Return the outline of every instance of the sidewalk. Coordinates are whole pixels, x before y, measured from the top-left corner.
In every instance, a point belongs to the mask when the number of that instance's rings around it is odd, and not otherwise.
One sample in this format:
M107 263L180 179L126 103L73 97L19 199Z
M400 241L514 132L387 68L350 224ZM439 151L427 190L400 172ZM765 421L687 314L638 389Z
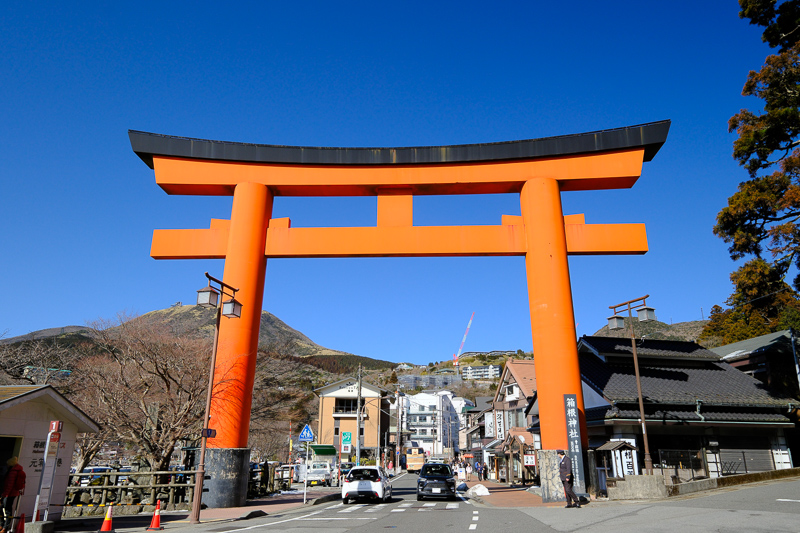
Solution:
M275 514L290 509L303 506L303 494L301 489L298 493L281 494L276 496L248 501L246 506L230 508L210 508L201 510L200 515L201 522L207 522L239 519L260 511L266 514ZM333 495L339 496L342 491L336 486L313 491L308 490L306 506L312 504L314 500ZM186 519L188 523L188 514Z
M207 508L200 511L200 525L212 525L216 523L250 518L258 516L273 515L295 508L303 507L303 491L298 491L255 500L249 500L245 506L230 508ZM104 520L104 516L96 516L88 517L81 517L64 519L56 523L55 527L56 531L73 533L99 530ZM118 531L141 531L149 525L152 519L152 514L143 514L113 516L113 530ZM168 525L172 528L197 527L191 526L189 521L190 511L161 511L161 525ZM307 505L311 505L315 501L326 497L338 498L341 490L336 486L328 488L322 487L307 491Z
M544 503L541 497L526 490L527 487L516 486L512 487L506 484L497 483L492 481L470 481L465 483L470 488L480 484L487 488L490 493L488 496L473 496L472 498L486 505L502 508L529 507L564 507L564 502Z

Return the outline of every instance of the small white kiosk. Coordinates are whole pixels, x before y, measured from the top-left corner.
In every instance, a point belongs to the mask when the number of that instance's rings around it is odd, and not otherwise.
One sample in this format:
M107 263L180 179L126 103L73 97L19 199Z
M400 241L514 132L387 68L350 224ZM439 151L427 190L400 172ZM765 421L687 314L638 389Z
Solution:
M61 505L65 500L73 451L78 433L96 433L99 429L98 424L49 385L26 385L22 386L0 386L0 466L4 466L9 457L16 456L26 475L26 489L21 498L19 512L25 514L26 522L30 522L35 513L34 507L43 467L52 421L62 422L55 469L50 494L50 503L58 504L49 508L48 521L60 520L63 509Z

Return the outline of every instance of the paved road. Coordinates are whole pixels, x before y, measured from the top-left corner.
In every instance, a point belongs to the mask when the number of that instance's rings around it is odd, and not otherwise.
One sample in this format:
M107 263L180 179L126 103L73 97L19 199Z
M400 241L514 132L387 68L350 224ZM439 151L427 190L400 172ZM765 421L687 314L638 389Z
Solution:
M594 533L617 533L668 532L672 533L717 532L732 533L743 532L800 532L800 478L747 485L674 499L643 502L594 502L579 509L565 509L561 507L504 507L478 503L463 498L455 502L441 500L416 502L415 485L416 475L402 475L393 480L393 500L389 503L363 503L344 505L338 499L314 506L300 506L275 512L265 517L225 522L207 522L195 527L183 522L164 521L165 531L208 533L266 533L281 531L296 533L373 533L390 530L414 533L463 533L477 532L506 533L590 531ZM116 531L134 531L121 522L114 524ZM143 531L142 526L137 524L136 531ZM97 531L96 527L85 531Z
M317 506L266 518L214 528L212 533L238 533L284 531L295 533L324 533L366 532L392 530L417 533L443 532L468 533L474 531L519 533L529 518L515 510L494 509L475 505L464 497L457 501L433 500L417 501L415 487L416 475L402 475L393 480L393 497L391 503L353 503L346 505L339 500Z
M521 509L531 520L528 531L557 532L588 531L595 533L636 533L649 532L692 533L723 532L728 533L785 532L800 533L800 480L792 479L745 485L685 497L654 502L612 502L588 505L581 509L541 508Z

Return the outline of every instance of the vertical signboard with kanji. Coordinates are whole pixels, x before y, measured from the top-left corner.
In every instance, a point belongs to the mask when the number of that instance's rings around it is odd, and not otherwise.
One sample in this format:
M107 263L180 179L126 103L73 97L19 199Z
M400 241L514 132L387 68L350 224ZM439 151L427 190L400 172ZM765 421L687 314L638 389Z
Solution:
M573 394L564 394L565 415L567 428L567 441L568 447L566 451L571 460L574 477L574 489L576 493L585 493L585 486L581 440L579 412L577 406L577 397Z
M497 439L504 439L505 437L504 427L503 420L503 411L495 411L495 425L496 435L495 435Z
M44 458L42 472L40 479L39 486L35 502L35 510L38 516L40 516L46 521L50 503L50 496L56 469L58 462L58 450L61 438L61 431L63 427L63 422L59 421L51 421L50 428L47 439L47 445ZM43 511L41 516L38 511Z

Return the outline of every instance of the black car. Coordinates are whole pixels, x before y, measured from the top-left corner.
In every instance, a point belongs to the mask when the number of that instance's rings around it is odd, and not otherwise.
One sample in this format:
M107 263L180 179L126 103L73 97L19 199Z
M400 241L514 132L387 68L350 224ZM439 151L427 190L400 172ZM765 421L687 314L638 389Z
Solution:
M417 484L417 501L421 500L425 497L445 497L452 500L457 499L456 484L453 471L450 465L438 463L426 463L421 468Z

